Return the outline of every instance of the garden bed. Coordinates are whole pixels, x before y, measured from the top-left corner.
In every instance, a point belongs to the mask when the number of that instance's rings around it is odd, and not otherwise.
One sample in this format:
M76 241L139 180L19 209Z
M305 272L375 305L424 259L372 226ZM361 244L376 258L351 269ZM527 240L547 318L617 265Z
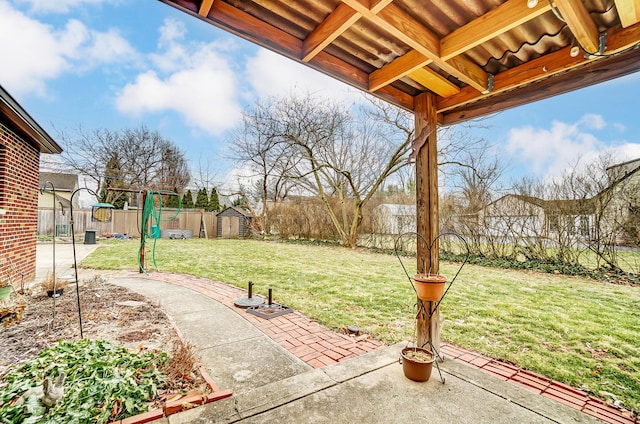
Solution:
M180 339L170 319L161 309L142 296L125 288L107 283L98 276L80 284L80 295L82 315L82 331L85 339L105 341L139 355L164 352L174 359L165 374L166 382L153 398L148 401L146 417L157 418L223 397L229 396L231 392L219 391L189 346ZM55 299L48 297L44 291L11 299L27 306L18 321L9 322L0 330L0 389L7 387L8 383L5 377L19 366L35 358L43 349L57 346L60 340L75 342L80 341L80 325L75 285L71 284L64 291L63 295ZM122 405L115 403L112 417L123 418ZM67 379L65 389L74 382ZM143 416L139 422L144 422Z

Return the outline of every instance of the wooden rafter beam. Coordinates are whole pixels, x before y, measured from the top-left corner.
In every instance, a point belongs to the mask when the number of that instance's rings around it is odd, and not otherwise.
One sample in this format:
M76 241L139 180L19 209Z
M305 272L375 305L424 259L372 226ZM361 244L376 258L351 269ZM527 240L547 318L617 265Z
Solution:
M436 36L425 29L420 23L416 21L395 5L391 4L376 15L385 23L386 28L395 34L394 35L421 53L434 62L434 64L460 80L465 82L479 91L485 91L488 85L488 75L484 70L469 60L463 57L459 57L454 60L446 61L441 59L440 54L440 40Z
M578 42L586 52L594 53L599 51L599 33L596 25L591 18L586 8L581 0L556 0L555 3L560 13Z
M369 91L376 91L407 75L415 81L437 94L441 96L446 97L459 92L459 88L435 71L425 66L425 63L430 63L431 61L418 52L413 50L370 74L369 79Z
M345 3L340 3L338 7L308 36L303 45L303 52L302 61L307 62L316 55L359 20L363 15L352 8ZM394 0L378 0L372 2L370 9L373 14L377 13L392 2Z
M225 2L219 1L215 1L208 15L208 21L230 32L271 50L274 50L292 59L300 59L302 48L302 41L283 31Z
M502 111L558 95L635 73L640 71L640 49L633 49L608 59L589 61L579 73L575 72L564 73L551 78L545 79L521 88L516 95L506 92L493 98L488 98L445 114L442 123L447 126L493 113ZM567 52L570 48L566 48Z
M303 41L302 61L307 62L315 56L344 32L363 16L344 3L340 3L336 9Z
M593 59L587 59L580 55L576 57L570 57L570 46L538 58L498 74L494 77L494 88L492 92L487 94L480 94L469 87L464 87L458 94L445 98L438 99L438 111L443 114L450 110L459 108L485 98L501 94L550 77L589 63ZM606 54L616 54L633 47L640 42L640 22L628 28L613 30L608 33ZM595 61L606 60L602 58Z
M376 91L382 87L387 85L420 68L421 68L432 61L414 49L406 54L397 58L393 61L372 72L369 77L369 91Z
M440 42L439 57L430 56L423 50L420 55L415 51L410 52L372 74L370 78L370 90L374 91L423 67L434 61L445 70L455 76L469 71L473 76L475 69L475 64L470 68L464 57L455 57L490 39L498 36L512 29L549 11L551 7L548 2L541 2L534 8L527 7L526 2L519 0L510 0L445 37ZM400 28L402 20L409 29L412 21L404 14L396 9L389 7L377 16L385 17L384 11L393 10L386 16L395 28ZM476 84L469 84L477 90L482 91L486 88L486 81L487 75L483 72L476 74ZM458 90L452 91L450 87L444 87L438 85L426 87L442 96L444 92L450 95ZM412 30L413 37L420 39L421 35L419 30ZM425 77L425 73L434 72L426 67L423 72L417 74ZM447 65L453 66L454 72L447 66L442 66L442 61L448 61ZM403 40L409 44L411 40ZM432 45L430 49L437 50ZM433 81L440 81L437 77Z
M480 91L484 91L488 84L488 76L485 71L474 63L464 58L459 58L455 61L445 61L440 58L440 41L438 37L425 28L418 22L392 3L385 7L376 13L360 0L341 0L365 17L424 56L429 59L422 63L427 64L432 61L443 70Z
M481 18L485 26L478 26L474 32L475 21L463 30L459 30L440 40L415 21L389 0L342 0L340 11L331 13L306 40L302 40L226 2L211 0L160 0L163 2L259 45L302 63L304 57L308 66L362 90L369 90L376 86L375 95L408 110L414 110L414 97L419 90L390 84L399 78L410 78L437 94L437 110L442 123L458 122L468 118L527 103L534 98L548 97L566 91L564 85L579 88L566 74L590 83L604 81L605 77L598 75L584 75L590 71L601 71L610 75L621 74L606 66L594 67L593 63L617 63L617 54L640 59L639 49L629 52L623 51L640 43L640 24L634 16L634 24L607 30L606 49L602 58L570 57L568 47L539 57L514 68L503 71L494 76L493 89L490 93L480 93L477 84L459 88L449 81L462 75L467 78L474 73L466 68L463 44L469 48L501 33L521 21L532 18L548 7L543 0L538 10L528 11L508 0ZM326 46L346 31L358 14L410 47L410 52L371 74L326 51L321 45ZM591 20L581 4L581 0L555 0L572 30L591 42L593 51L597 51L598 32L591 28ZM617 8L632 6L626 17L637 15L637 0L615 0ZM640 67L626 60L624 72ZM532 85L551 92L532 94ZM545 80L563 82L561 88ZM453 56L446 61L440 56L444 53ZM578 72L569 72L579 67Z
M213 5L214 0L202 0L198 13L200 16L207 17Z
M640 22L640 3L636 0L615 0L615 4L621 21L622 26L625 28Z
M490 39L498 36L512 29L549 11L551 7L548 2L542 1L533 8L527 7L526 2L519 0L510 0L448 35L443 38L440 43L440 55L442 60L455 62L459 60L454 58ZM373 73L370 79L370 90L374 91L384 84L388 84L425 66L433 61L412 51L388 65L387 69L382 69ZM441 96L445 97L458 93L459 89L453 90L449 87L437 85L433 86L425 86ZM426 67L424 72L418 72L413 75L425 76L425 72L432 71ZM424 81L416 81L424 85ZM459 64L463 67L464 63ZM434 81L438 81L437 77Z
M444 98L454 95L460 92L460 88L436 72L427 67L422 67L409 73L408 76L415 81L428 88L438 95Z
M547 12L551 9L548 1L539 1L537 5L533 8L527 7L527 2L523 0L510 0L474 20L442 38L441 42L440 55L443 60L448 60L456 56L506 32Z

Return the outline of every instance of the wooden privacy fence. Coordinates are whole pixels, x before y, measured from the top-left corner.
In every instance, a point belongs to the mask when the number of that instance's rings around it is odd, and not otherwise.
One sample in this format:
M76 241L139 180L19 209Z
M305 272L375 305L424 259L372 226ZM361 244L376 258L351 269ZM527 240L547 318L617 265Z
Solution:
M141 218L139 210L113 210L111 222L102 222L92 221L92 209L79 209L73 211L74 219L74 231L76 235L83 234L87 230L96 230L96 234L99 236L117 233L138 237L140 233ZM194 238L200 237L201 231L201 222L205 222L202 229L206 229L207 238L212 238L216 236L217 228L216 212L202 212L198 210L181 210L174 220L166 221L175 215L175 210L163 210L160 230L191 230ZM38 213L38 236L53 235L54 225L53 208L39 208ZM61 236L71 236L70 211L67 207L62 214L60 209L56 209L56 235ZM151 225L155 225L155 220L151 220Z

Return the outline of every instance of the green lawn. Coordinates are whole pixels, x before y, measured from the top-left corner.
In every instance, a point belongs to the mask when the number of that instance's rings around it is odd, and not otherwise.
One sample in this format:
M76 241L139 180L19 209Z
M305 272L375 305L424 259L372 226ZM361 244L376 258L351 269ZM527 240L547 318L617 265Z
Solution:
M584 390L604 399L618 400L631 410L640 411L640 287L617 286L574 277L466 265L441 305L443 321L441 336L444 341L496 358L512 362L527 369ZM387 343L413 339L415 295L395 256L334 247L245 240L162 240L157 241L156 258L160 271L185 273L221 281L245 288L249 280L254 282L254 292L266 296L268 288L272 288L276 302L292 307L325 325L338 330L353 325ZM110 240L101 244L100 248L82 263L83 267L106 269L137 269L137 241ZM441 263L441 272L451 278L459 264ZM410 274L415 268L414 259L406 258L405 262ZM151 251L147 251L147 268L151 269Z

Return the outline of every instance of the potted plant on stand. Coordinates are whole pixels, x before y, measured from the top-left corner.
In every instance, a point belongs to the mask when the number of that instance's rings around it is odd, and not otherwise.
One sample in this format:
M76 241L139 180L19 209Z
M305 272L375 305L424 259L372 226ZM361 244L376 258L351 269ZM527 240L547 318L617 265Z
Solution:
M401 361L404 373L407 378L414 381L421 382L427 381L430 377L435 359L433 352L425 348L407 346L401 350Z
M424 273L416 273L413 278L416 294L421 300L439 302L443 296L445 289L445 285L447 281L447 278L440 274Z

